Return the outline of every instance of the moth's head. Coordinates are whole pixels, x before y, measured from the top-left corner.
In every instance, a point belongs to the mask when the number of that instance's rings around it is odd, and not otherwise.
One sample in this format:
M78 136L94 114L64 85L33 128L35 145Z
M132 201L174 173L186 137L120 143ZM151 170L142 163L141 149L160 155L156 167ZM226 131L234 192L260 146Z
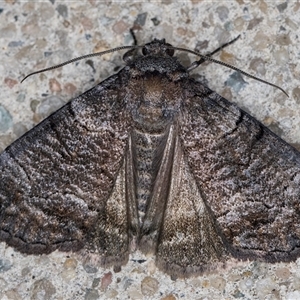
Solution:
M165 39L160 40L156 39L155 38L152 42L145 44L143 48L142 49L142 54L145 56L149 55L154 56L165 56L172 57L174 54L174 49L173 49L171 44L165 42Z

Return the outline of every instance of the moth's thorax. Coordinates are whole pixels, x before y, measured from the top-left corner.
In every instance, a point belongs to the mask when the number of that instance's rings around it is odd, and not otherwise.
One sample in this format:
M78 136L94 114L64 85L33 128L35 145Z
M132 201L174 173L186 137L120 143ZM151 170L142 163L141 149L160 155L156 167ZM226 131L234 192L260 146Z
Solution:
M148 72L145 76L139 77L134 77L130 79L128 88L129 92L129 97L136 100L130 102L129 108L133 121L134 127L142 131L152 133L160 132L174 120L180 111L183 102L182 87L182 81L173 81L156 72Z
M156 71L162 74L170 74L176 72L177 72L185 74L186 72L185 68L181 65L176 57L160 56L141 56L143 57L139 57L132 63L131 68L138 70L141 72L148 72L148 71L152 72Z

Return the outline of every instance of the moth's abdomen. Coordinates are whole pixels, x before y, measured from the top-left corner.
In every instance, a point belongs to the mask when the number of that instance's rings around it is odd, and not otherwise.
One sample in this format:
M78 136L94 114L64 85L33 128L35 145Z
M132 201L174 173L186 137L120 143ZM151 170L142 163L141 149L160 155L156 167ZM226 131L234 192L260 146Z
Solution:
M139 130L135 129L132 135L133 145L133 150L135 173L135 179L136 197L138 208L139 219L139 223L142 225L147 206L151 198L154 183L160 166L161 160L165 146L168 130L166 129L159 133L146 133Z

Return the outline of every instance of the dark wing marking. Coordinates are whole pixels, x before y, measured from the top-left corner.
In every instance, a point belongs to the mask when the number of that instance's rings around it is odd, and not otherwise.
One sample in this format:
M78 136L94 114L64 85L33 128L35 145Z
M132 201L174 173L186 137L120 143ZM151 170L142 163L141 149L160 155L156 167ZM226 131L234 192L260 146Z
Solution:
M104 261L123 261L127 259L129 243L129 221L127 214L125 183L125 154L128 142L129 119L124 108L124 100L126 83L120 81L120 75L111 77L92 89L71 101L23 136L5 150L0 157L0 239L22 252L35 254L46 253L59 249L65 251L83 249L88 252L95 252L104 257Z
M274 134L248 114L206 87L190 80L189 85L189 96L187 97L180 122L180 136L186 158L206 204L210 207L217 221L218 226L224 235L233 254L239 257L261 257L269 261L288 260L295 259L300 252L300 155L297 151Z

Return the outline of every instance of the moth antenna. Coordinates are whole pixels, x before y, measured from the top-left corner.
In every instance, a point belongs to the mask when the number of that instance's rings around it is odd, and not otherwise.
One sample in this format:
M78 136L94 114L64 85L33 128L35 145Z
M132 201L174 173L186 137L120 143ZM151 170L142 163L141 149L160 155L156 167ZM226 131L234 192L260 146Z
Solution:
M216 52L220 50L220 48L224 47L224 44L223 46L219 48L212 53L208 55L203 55L198 52L188 49L177 47L169 46L170 49L178 50L180 51L184 51L198 56L202 58L201 59L192 63L192 65L186 71L190 71L198 67L203 61L204 60L210 61L234 70L248 77L263 83L274 87L280 90L288 97L290 97L289 96L286 91L279 86L272 83L259 78L244 71L234 66L212 58L210 56ZM230 43L234 41L236 40L229 42Z
M36 74L59 68L66 65L83 59L99 56L113 52L122 50L127 49L140 48L144 46L137 46L133 45L135 46L123 46L111 49L105 51L99 52L94 53L85 55L78 57L72 59L64 62L60 64L46 68L33 72L25 76L21 81L21 83L29 77Z
M212 52L208 54L207 54L204 56L210 57L217 53L218 52L222 50L226 47L232 44L237 41L240 37L242 35L238 35L237 37L230 41L224 44ZM204 62L205 62L205 59L201 58L198 62L198 66Z
M280 90L288 97L289 97L286 91L279 86L272 83L259 78L244 71L234 66L212 58L210 57L214 54L230 44L236 41L240 36L231 41L223 45L211 53L207 55L203 55L196 51L184 48L179 47L169 46L167 48L176 50L180 51L184 51L195 55L201 57L201 59L193 63L187 70L188 72L196 68L205 61L210 61L226 67L234 70L248 77L263 83L274 87ZM25 76L21 81L21 83L31 76L40 73L55 69L80 60L93 57L99 56L121 50L128 49L141 48L145 46L139 46L135 45L133 46L123 46L115 48L100 52L84 55L67 61L60 64L39 70L31 73ZM134 44L136 44L136 38L134 34L133 29L130 29L130 33L131 33L134 40Z

